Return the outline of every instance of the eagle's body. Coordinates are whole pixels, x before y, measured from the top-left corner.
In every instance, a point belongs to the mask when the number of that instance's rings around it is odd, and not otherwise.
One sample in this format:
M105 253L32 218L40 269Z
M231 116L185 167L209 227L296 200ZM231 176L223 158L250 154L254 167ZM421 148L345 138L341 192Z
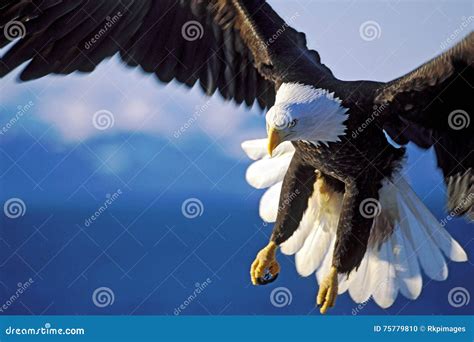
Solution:
M319 128L311 131L315 138L310 141L304 140L292 141L296 151L286 174L286 179L283 184L280 209L272 238L278 245L287 240L297 228L313 191L313 185L317 177L321 178L327 186L327 190L342 193L352 203L346 207L345 216L340 217L340 239L335 251L333 262L341 272L348 273L360 264L369 238L372 219L363 217L357 208L362 200L369 198L378 199L384 178L391 179L395 171L401 169L405 148L397 149L390 144L382 130L374 123L361 130L356 137L347 132L355 132L362 126L369 114L374 113L374 101L366 96L361 98L357 96L342 100L334 97L332 106L326 103L322 108L313 108L311 101L303 102L299 93L303 93L308 89L330 94L327 90L316 89L311 85L283 84L277 92L275 106L279 106L279 98L284 97L288 106L288 112L292 111L291 106L302 106L301 113L311 112L313 119L320 111L321 117L317 124ZM285 194L290 197L297 189L303 194L290 201L285 201ZM295 178L302 184L301 189L295 184ZM350 86L361 87L359 83L354 83ZM331 119L339 115L341 119ZM316 139L324 137L321 142ZM369 99L364 104L363 99ZM286 92L282 96L279 92Z
M381 306L391 306L399 290L408 298L417 299L422 287L420 268L432 279L443 280L448 276L445 257L455 261L466 261L465 253L414 194L402 177L404 148L395 148L387 140L385 133L401 146L412 142L423 149L433 148L446 185L448 210L454 215L474 218L474 128L472 92L474 83L474 34L470 33L452 48L413 71L391 82L345 81L337 79L315 51L307 47L305 35L292 28L263 0L201 0L179 1L147 0L76 0L0 0L0 48L14 43L0 59L0 78L26 63L19 79L24 81L36 79L49 74L69 74L76 71L91 72L105 59L116 54L129 66L141 68L166 83L175 80L189 87L198 84L208 96L218 91L225 99L252 106L255 102L267 110L268 150L277 154L273 159L265 156L265 140L244 143L247 154L257 161L249 169L247 177L251 184L260 188L271 187L262 198L260 209L263 219L276 222L270 243L258 255L251 268L253 284L267 283L280 270L274 254L280 246L284 253L296 255L296 266L302 276L317 272L320 288L317 301L323 313L334 304L337 293L348 289L354 299L360 303L372 295ZM368 202L372 211L367 213L364 207Z
M299 156L299 164L294 168L305 167L319 171L319 175L328 187L328 191L339 192L347 198L355 197L351 214L346 217L342 217L340 236L346 236L337 247L341 250L335 254L333 262L341 272L348 273L360 264L366 249L366 244L369 238L372 220L356 215L361 201L368 198L378 199L380 190L384 179L391 179L397 169L401 169L405 149L398 150L388 143L384 135L377 139L366 140L366 149L360 149L360 145L365 144L352 145L351 138L343 138L337 143L329 143L329 147L323 146L317 147L300 142L295 143L295 154ZM352 227L356 227L356 231L352 231ZM289 169L290 174L293 169ZM345 235L345 231L350 234ZM350 186L352 182L354 186Z

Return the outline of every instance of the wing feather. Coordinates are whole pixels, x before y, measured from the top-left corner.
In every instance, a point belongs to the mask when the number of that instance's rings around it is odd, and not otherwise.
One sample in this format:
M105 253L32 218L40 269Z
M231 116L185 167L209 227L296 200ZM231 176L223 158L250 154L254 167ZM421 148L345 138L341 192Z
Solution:
M474 32L472 32L449 50L406 75L384 85L380 88L375 99L377 105L383 106L384 112L382 116L385 121L383 127L393 140L400 144L405 144L411 141L424 149L433 147L436 154L438 166L443 172L448 195L448 210L456 216L465 215L474 220L474 104L472 97L474 86Z
M161 81L167 83L175 80L191 88L198 81L204 92L211 96L217 88L226 100L233 100L238 104L245 102L248 107L257 102L263 109L272 105L275 91L274 78L260 74L255 58L253 47L248 45L249 38L241 37L245 25L256 25L251 15L237 10L235 3L229 0L193 1L151 0L126 0L122 1L108 0L89 1L85 0L71 0L55 1L34 0L3 3L0 15L0 30L12 21L20 21L26 29L24 37L15 41L0 59L0 78L27 62L19 77L24 81L36 79L49 74L69 74L77 71L90 73L105 59L119 53L124 62L131 66L140 66L144 71L156 74ZM10 43L5 35L0 35L0 48ZM194 33L185 30L185 25L192 26Z

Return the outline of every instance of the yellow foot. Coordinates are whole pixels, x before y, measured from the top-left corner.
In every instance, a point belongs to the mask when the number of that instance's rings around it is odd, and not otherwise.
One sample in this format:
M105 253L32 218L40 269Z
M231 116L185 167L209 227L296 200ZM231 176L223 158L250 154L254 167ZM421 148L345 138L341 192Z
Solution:
M337 297L338 291L338 275L337 271L335 267L331 267L329 275L325 277L320 286L319 291L317 297L317 304L320 308L320 313L325 314L329 308L334 306Z
M273 241L270 241L269 244L258 253L254 262L252 263L250 272L251 276L252 283L255 285L264 285L273 282L277 277L280 270L280 266L276 260L276 251L278 247Z

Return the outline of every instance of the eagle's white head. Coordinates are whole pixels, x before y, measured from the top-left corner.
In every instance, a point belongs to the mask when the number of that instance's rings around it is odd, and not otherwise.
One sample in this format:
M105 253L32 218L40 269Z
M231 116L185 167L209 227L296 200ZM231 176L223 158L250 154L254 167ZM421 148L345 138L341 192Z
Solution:
M311 142L317 146L321 143L334 142L340 141L340 136L345 134L346 125L343 123L348 119L347 109L341 105L341 100L335 97L333 93L323 89L318 89L311 86L295 83L283 83L277 92L274 106L270 108L266 115L266 119L268 138L268 148L270 156L274 150L282 141L297 141L299 140Z

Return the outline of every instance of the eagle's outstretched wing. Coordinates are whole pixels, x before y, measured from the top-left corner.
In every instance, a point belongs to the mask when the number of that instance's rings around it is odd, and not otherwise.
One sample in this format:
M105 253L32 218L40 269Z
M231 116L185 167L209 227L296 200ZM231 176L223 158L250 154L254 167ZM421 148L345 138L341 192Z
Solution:
M0 36L0 48L15 40L13 46L0 60L0 77L4 76L24 63L28 62L20 76L20 80L33 80L49 74L69 74L76 71L91 72L106 58L118 54L128 66L139 66L146 72L155 74L163 82L169 82L173 79L190 87L198 82L206 94L212 95L217 89L225 99L232 99L238 104L245 102L250 107L256 99L262 108L272 106L275 94L275 82L291 73L291 69L306 63L320 64L317 52L306 49L305 36L288 26L271 8L265 1L227 0L193 0L187 1L165 0L95 0L0 0L0 29L4 34ZM321 65L321 74L330 75L330 71ZM284 50L284 55L277 53Z
M474 102L472 97L474 93L474 32L470 34L449 50L406 75L387 84L379 90L376 100L377 104L385 107L386 122L384 128L394 141L400 144L405 144L411 141L424 149L433 146L436 153L438 165L443 172L448 194L448 209L455 215L467 215L474 220Z

